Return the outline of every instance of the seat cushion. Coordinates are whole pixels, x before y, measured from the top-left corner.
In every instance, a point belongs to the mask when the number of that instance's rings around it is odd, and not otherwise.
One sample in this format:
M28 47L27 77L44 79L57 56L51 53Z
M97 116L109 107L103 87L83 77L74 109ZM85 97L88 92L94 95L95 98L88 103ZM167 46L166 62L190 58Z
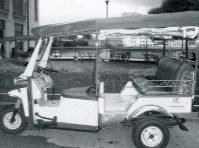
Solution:
M184 79L183 76L186 72L190 72L193 71L193 67L189 64L185 62L180 60L181 59L169 58L165 57L160 60L157 71L154 78L156 80L165 80L169 81L178 80L182 80ZM168 86L167 91L176 92L181 88L179 87L169 87ZM180 83L175 81L173 86L179 86Z
M178 73L179 69L179 68L181 65L182 64L181 61L177 60L178 59L173 59L166 57L164 58L162 58L159 63L154 79L157 80L176 80L176 77Z
M161 59L158 66L154 79L157 80L181 80L182 78L183 73L187 71L189 72L194 70L193 69L191 65L182 61L179 59L165 57Z
M75 88L67 89L63 91L62 92L62 96L66 98L80 99L89 100L94 100L96 99L95 95L95 91L94 91L93 87L87 86L89 87L79 87Z

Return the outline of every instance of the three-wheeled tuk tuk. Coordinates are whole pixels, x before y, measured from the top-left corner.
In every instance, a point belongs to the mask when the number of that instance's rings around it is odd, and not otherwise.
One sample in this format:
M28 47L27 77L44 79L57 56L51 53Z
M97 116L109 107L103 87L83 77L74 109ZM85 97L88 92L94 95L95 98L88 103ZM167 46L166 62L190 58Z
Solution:
M0 117L0 127L5 133L16 134L23 132L27 126L28 122L32 122L38 127L69 129L82 130L87 131L96 132L113 124L119 122L125 126L132 126L132 139L136 146L140 148L161 148L166 147L169 141L169 127L178 126L185 131L189 130L183 124L186 120L177 116L178 113L191 113L195 90L197 66L198 57L196 60L195 68L185 60L165 57L160 60L155 75L149 79L148 78L131 73L129 80L123 88L120 93L104 93L104 83L100 81L99 70L99 60L100 62L99 50L104 47L100 47L99 42L100 30L120 29L131 30L139 28L152 28L175 27L194 26L196 33L199 25L199 19L198 21L199 12L182 12L157 15L149 15L128 17L90 20L72 23L42 26L32 30L33 34L39 38L38 42L36 46L29 62L24 72L19 77L14 80L17 89L9 91L8 95L17 101L14 106L7 106L1 110ZM47 67L47 64L54 37L81 34L95 34L96 40L95 86L81 87L68 89L63 91L58 100L48 99L47 88L53 88L53 81L47 72L55 70ZM183 34L186 39L186 28ZM44 42L46 46L41 46Z

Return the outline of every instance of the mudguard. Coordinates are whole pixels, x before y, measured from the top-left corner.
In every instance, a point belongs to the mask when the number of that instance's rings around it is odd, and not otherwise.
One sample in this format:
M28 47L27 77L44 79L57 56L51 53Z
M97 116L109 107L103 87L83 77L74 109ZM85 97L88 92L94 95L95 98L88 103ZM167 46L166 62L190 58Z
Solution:
M174 117L172 113L170 113L163 108L159 106L151 105L146 105L148 106L143 106L134 111L133 113L128 116L128 119L130 119L138 117L143 114L147 112L153 111L158 112L169 117Z
M19 108L21 104L22 104L25 116L28 117L29 117L29 110L28 99L27 90L27 86L26 88L22 88L9 91L8 94L10 96L18 99L16 103L15 104L15 108Z

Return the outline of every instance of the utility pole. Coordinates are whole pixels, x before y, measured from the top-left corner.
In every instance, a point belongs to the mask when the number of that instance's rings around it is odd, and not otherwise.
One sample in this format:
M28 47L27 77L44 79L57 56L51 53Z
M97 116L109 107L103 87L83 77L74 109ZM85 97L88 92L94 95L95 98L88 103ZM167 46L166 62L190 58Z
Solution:
M163 57L167 56L166 55L166 41L167 40L163 39Z
M30 14L29 5L29 0L27 0L27 35L29 38L30 34L30 19L29 12ZM28 42L28 51L29 49L29 45L30 47L29 43L29 39Z
M185 57L187 61L188 59L188 57L189 53L188 55L189 49L189 39L187 37L185 40Z
M106 6L106 18L108 18L108 5L110 1L109 0L105 0Z

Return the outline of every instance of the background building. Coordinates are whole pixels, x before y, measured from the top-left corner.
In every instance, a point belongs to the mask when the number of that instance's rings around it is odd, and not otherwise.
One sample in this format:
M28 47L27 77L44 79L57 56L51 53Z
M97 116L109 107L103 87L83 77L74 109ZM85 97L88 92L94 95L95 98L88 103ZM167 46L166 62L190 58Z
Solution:
M28 50L28 46L33 48L36 44L32 41L28 42L29 41L18 42L20 41L14 41L15 37L22 36L27 36L31 35L31 29L39 25L39 9L38 11L39 4L39 0L0 0L0 38L5 38L4 42L1 42L2 47L1 48L1 53L3 53L4 57L10 57L12 54L12 49L16 47L16 46L20 46L22 51L26 51ZM12 42L10 38L7 42L6 40L9 36L10 37L14 40Z
M121 16L122 17L127 17L132 16L143 15L143 14L135 12L124 12L126 13L122 13Z
M135 35L133 36L125 36L123 39L123 45L127 47L151 47L153 46L153 42L152 39L146 36L142 35Z

